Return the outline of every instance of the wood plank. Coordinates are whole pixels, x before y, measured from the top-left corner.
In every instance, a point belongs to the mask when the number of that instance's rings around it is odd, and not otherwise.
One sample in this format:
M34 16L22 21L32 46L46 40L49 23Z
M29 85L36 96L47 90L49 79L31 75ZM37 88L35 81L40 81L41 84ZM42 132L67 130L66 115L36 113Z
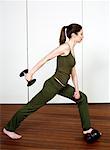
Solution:
M19 140L12 140L2 133L2 129L3 127L15 112L17 110L23 106L24 105L0 105L1 109L0 135L1 139L0 140L1 149L6 150L25 150L23 149L30 150L81 150L86 150L84 149L91 150L109 150L110 148L110 104L90 104L89 107L90 114L92 126L100 130L103 134L100 140L93 144L88 144L83 140L82 131L79 115L77 107L75 104L69 105L52 105L48 104L43 107L36 112L35 112L25 119L17 130L16 132L24 136Z

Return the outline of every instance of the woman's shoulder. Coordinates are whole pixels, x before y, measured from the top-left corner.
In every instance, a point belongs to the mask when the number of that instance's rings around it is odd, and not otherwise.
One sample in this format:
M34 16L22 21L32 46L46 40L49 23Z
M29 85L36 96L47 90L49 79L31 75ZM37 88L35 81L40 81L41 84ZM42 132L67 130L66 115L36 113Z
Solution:
M69 49L69 47L68 42L67 44L66 42L62 44L58 47L61 47L65 49Z
M70 53L70 49L67 43L65 43L63 44L58 47L62 49L64 54L60 56L65 56L69 54Z

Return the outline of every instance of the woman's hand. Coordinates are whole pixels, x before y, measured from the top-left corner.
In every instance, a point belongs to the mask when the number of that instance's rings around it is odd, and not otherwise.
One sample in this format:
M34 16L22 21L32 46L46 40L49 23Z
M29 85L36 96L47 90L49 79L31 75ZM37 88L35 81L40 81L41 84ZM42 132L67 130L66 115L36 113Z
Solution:
M75 99L79 99L80 98L80 94L79 91L75 91L73 96Z
M74 85L75 91L73 95L73 96L75 99L79 99L80 98L80 94L78 86L78 80L76 71L75 67L75 65L72 69L71 75L72 79Z
M27 81L31 81L33 77L33 75L29 73L28 72L25 76L25 78Z

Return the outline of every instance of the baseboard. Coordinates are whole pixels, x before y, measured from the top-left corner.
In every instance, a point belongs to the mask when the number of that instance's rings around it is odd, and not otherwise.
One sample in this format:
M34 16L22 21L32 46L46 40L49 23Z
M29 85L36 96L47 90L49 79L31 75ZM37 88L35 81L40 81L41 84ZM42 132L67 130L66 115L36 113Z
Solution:
M75 103L48 103L45 105L78 105ZM27 103L1 103L0 105L25 105ZM110 104L110 103L87 103L90 105L100 105L105 104L103 105L108 104L106 105Z
M47 103L49 104L45 104L48 105L76 105L76 103ZM93 105L102 104L100 105L105 104L110 104L110 103L87 103L90 105Z

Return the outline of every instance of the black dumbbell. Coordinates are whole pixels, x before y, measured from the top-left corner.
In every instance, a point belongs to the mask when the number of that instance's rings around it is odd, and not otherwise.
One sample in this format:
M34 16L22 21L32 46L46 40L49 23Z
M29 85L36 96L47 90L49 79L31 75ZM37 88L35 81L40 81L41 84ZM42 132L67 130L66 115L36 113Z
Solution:
M84 135L84 138L87 143L93 143L99 139L101 136L103 134L98 131L99 130L93 129L91 133L88 133Z
M21 72L19 76L21 77L25 76L28 72L28 69L25 69L25 70ZM36 79L33 79L30 81L27 80L28 83L27 86L30 86L36 82Z

